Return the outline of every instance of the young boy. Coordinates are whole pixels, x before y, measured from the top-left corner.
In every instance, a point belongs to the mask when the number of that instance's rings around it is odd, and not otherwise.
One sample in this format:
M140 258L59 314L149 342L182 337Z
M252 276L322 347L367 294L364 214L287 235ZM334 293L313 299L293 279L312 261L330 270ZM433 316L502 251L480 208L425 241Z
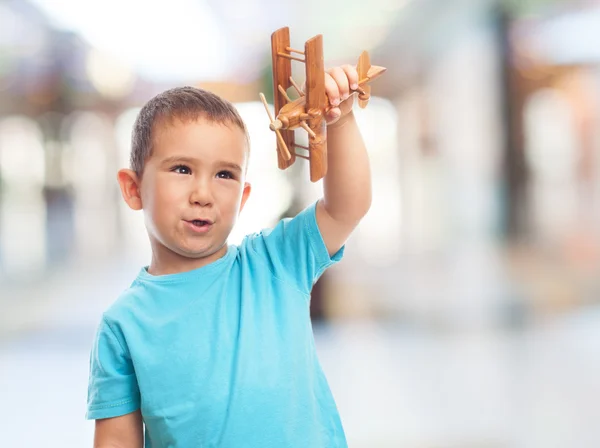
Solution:
M326 72L326 91L333 108L328 115L328 172L323 181L325 196L292 219L284 219L271 229L247 236L239 246L227 245L227 238L252 189L245 179L250 148L245 126L233 105L210 93L190 87L171 89L151 99L140 111L132 135L131 169L119 170L118 179L124 200L132 210L143 210L152 250L150 265L141 269L136 280L102 316L91 355L87 419L95 419L95 447L167 447L190 448L211 447L310 448L347 446L338 411L316 355L309 314L310 289L325 269L342 258L344 242L369 209L371 200L370 172L366 150L352 113L353 91L358 81L356 68L342 65Z

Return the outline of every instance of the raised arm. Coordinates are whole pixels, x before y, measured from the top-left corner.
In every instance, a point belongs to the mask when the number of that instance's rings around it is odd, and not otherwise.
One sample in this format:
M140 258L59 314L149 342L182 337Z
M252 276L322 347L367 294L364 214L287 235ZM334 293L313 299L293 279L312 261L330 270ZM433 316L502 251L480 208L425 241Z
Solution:
M354 66L346 65L328 70L326 74L326 90L331 104L338 107L332 108L326 118L328 123L327 134L327 155L328 171L323 180L324 197L318 202L316 212L317 222L330 256L338 251L370 208L372 195L369 160L365 145L352 112L354 96L349 92L355 88L359 78Z
M122 416L111 418L101 419L95 420L94 448L143 448L143 424L140 409L136 411Z

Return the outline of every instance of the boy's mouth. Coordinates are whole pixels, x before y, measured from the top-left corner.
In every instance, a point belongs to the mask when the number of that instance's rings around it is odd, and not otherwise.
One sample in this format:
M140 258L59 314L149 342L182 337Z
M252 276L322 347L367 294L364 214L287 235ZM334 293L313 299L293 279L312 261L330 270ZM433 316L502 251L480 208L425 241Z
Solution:
M197 220L187 220L185 221L189 226L192 230L200 232L206 231L212 226L213 222L209 220L195 219Z

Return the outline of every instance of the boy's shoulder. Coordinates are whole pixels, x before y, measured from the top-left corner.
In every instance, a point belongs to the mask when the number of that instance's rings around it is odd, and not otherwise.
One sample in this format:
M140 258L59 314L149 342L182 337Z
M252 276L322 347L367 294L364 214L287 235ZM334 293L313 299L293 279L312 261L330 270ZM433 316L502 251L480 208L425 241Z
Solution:
M103 318L108 321L108 323L121 321L136 312L142 304L144 296L147 294L136 279L124 290L116 298L106 309L103 314Z

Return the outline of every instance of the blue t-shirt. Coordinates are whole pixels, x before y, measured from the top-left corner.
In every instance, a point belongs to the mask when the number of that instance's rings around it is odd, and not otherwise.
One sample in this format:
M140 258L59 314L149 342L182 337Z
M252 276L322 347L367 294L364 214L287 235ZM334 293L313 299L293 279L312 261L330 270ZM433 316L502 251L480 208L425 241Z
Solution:
M87 419L97 419L119 416L141 409L145 427L145 446L154 448L267 447L347 447L336 405L316 355L309 312L310 290L325 269L342 258L343 248L330 258L316 222L315 203L292 219L284 219L271 229L247 236L239 246L229 245L226 255L210 264L188 272L158 276L150 275L144 267L134 282L103 315L91 354Z

